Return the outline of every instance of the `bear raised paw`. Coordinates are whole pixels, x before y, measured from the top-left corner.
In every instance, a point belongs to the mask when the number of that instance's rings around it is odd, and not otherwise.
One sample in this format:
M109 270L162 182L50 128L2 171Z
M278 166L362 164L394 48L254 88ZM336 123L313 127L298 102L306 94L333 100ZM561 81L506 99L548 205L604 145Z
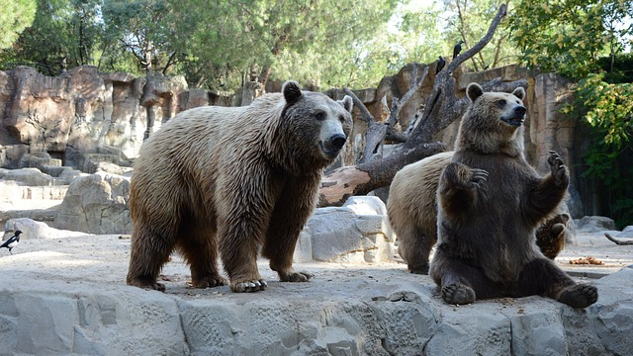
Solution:
M550 152L548 162L552 172L543 178L525 161L523 151L523 125L526 109L521 102L526 92L520 87L512 93L484 93L479 84L473 83L466 88L471 104L461 122L454 152L451 161L441 174L437 191L438 225L438 238L435 255L431 263L429 274L441 289L442 298L448 303L455 304L471 303L478 299L539 295L557 300L575 308L585 308L598 300L598 290L590 285L576 283L554 263L540 252L535 242L535 232L539 223L555 213L565 196L569 183L569 173L561 157L555 152Z
M270 268L277 272L281 281L304 282L313 277L312 273L295 271L292 267L292 259L299 234L315 207L323 169L335 160L352 130L352 100L348 95L341 101L335 101L320 93L301 91L297 83L290 80L283 85L282 92L264 95L245 107L198 107L178 114L145 141L135 162L131 182L130 207L133 226L130 263L127 278L127 284L143 288L165 290L164 285L156 282L159 272L173 251L179 249L190 266L193 287L204 288L229 284L233 292L253 292L265 289L268 283L260 276L256 262L259 252L270 261ZM219 255L230 281L221 276L217 261Z

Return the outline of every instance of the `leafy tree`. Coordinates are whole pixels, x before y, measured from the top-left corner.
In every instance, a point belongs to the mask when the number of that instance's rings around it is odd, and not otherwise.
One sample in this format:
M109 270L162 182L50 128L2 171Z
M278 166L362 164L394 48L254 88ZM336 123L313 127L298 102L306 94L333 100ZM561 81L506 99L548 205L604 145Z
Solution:
M631 141L633 134L633 83L609 83L604 80L605 73L590 74L587 78L580 80L575 89L575 99L573 105L566 106L563 111L573 117L581 116L592 129L590 138L591 143L584 157L587 165L586 176L597 179L604 193L601 197L606 204L606 211L616 222L620 228L633 223L633 188L632 184L633 170L633 145Z
M233 86L241 81L245 75L264 83L271 77L285 79L292 70L292 77L306 83L338 85L359 81L360 76L351 72L358 70L350 64L372 60L363 55L374 36L383 28L393 12L398 0L361 0L357 1L313 0L280 1L264 0L241 0L229 2L211 2L199 0L185 2L173 0L173 8L183 26L195 25L188 37L187 55L189 59L188 82L206 83L214 87L212 80L229 80ZM220 78L214 73L222 72Z
M166 72L176 59L177 51L172 48L172 41L174 34L174 28L172 10L169 2L165 0L108 0L103 3L103 17L105 25L105 36L103 45L104 61L112 63L113 58L123 53L130 54L135 58L140 68L147 73L155 69Z
M0 11L0 49L9 48L15 41L23 30L31 25L34 19L36 10L36 0L3 0L2 5L2 11Z
M23 64L29 64L50 75L56 75L65 69L87 64L91 64L93 60L93 51L98 40L100 31L98 20L98 13L100 0L37 0L37 10L32 26L24 31L15 44L11 60Z
M620 79L625 79L630 68L625 65L618 70L616 56L625 49L627 40L633 33L631 21L633 14L633 3L629 1L611 0L560 0L544 2L532 0L521 0L515 9L510 26L513 38L522 51L520 60L529 67L545 71L556 71L578 82L574 89L575 101L564 108L563 112L574 117L580 117L591 129L586 141L590 143L583 159L587 167L586 176L595 179L597 185L594 189L600 189L606 193L599 196L598 209L614 218L619 225L633 223L633 217L630 212L633 207L633 172L630 159L633 146L631 139L633 132L633 87L631 83L619 83Z
M510 21L510 28L514 40L521 50L520 60L530 67L537 68L543 71L555 71L574 79L579 79L596 70L599 56L609 53L612 57L623 48L625 37L633 34L633 26L630 21L633 16L633 2L617 0L557 0L545 2L534 0L520 0Z

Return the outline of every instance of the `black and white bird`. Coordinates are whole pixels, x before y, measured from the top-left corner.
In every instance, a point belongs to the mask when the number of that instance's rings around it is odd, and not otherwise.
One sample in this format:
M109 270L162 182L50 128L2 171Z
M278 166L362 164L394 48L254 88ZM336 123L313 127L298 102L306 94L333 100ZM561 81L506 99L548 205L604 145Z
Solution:
M460 40L454 47L453 56L453 60L458 56L462 49L461 44L466 43L462 40Z
M20 240L20 239L19 235L23 232L19 230L16 230L14 235L5 241L0 246L0 248L8 248L9 251L12 255L12 249L18 245Z
M442 70L446 63L445 59L441 56L437 57L439 58L436 67L436 74L437 74Z

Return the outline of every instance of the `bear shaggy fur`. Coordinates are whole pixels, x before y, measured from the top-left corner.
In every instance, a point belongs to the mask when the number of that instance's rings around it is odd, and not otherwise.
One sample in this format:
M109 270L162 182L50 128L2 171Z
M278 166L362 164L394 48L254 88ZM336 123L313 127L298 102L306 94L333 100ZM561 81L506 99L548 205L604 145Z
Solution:
M428 274L430 252L437 240L437 206L436 193L440 176L445 167L451 162L454 152L450 151L439 153L403 167L394 177L390 189L389 199L387 205L389 220L398 240L398 251L400 255L406 262L411 273L422 274ZM568 214L561 212L540 225L536 232L536 242L543 254L553 260L563 249L566 239L571 239L568 223L571 219Z
M323 169L336 158L352 129L352 101L349 96L338 102L320 93L301 91L297 83L290 80L283 85L282 93L267 94L245 107L200 107L182 112L164 125L145 142L135 163L131 184L130 207L133 226L130 263L127 279L129 285L164 291L164 285L156 282L160 271L175 248L181 252L190 266L193 285L198 288L213 287L227 283L218 270L217 259L219 253L229 278L231 291L250 292L266 289L267 283L259 274L256 262L259 253L269 259L271 269L277 272L281 281L302 282L313 277L310 273L293 271L292 259L299 234L315 207Z
M551 298L576 308L584 308L596 302L599 294L594 286L576 283L552 261L541 253L535 243L535 231L539 223L554 213L565 197L569 182L568 170L557 153L551 151L548 160L552 172L542 178L524 159L522 137L526 108L521 104L526 92L520 87L512 93L484 93L479 84L473 83L467 87L467 94L472 102L461 122L451 163L442 171L437 192L438 210L438 240L435 254L428 273L441 288L441 296L448 304L469 304L477 299L538 295Z

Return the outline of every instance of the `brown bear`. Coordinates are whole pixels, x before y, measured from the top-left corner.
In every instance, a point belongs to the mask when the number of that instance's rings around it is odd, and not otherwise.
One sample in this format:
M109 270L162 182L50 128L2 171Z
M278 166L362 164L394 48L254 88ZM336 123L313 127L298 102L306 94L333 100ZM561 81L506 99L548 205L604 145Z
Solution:
M551 298L576 308L584 308L596 302L599 294L594 286L576 283L552 261L541 253L535 243L535 231L539 223L555 212L566 195L569 182L568 171L558 153L551 151L548 160L552 172L543 178L524 160L522 136L526 109L521 102L525 94L524 88L518 88L511 94L494 92L485 94L479 84L473 83L466 88L471 103L461 122L456 140L455 151L450 164L442 171L437 192L438 210L438 241L429 273L441 290L441 296L448 304L468 304L478 299L538 295Z
M437 214L436 193L441 173L452 160L453 152L449 151L436 154L404 167L395 175L390 188L390 192L387 207L389 220L398 240L398 252L407 264L411 273L422 274L428 274L430 252L437 240ZM570 215L561 212L540 225L536 232L537 244L546 257L553 259L559 254L563 247L568 234L567 224L570 220Z
M160 271L175 248L180 251L190 266L193 286L201 288L223 285L227 282L221 275L217 263L218 253L229 278L231 291L250 292L266 289L267 284L259 274L256 262L259 253L270 260L270 268L277 272L281 281L302 282L311 279L312 273L293 271L292 260L298 236L315 207L323 169L336 158L352 129L352 99L348 96L337 102L321 93L302 91L295 81L284 83L281 93L265 94L246 107L200 107L181 112L145 141L135 162L131 181L130 208L133 225L130 262L127 280L128 285L159 290L166 288L156 281Z

